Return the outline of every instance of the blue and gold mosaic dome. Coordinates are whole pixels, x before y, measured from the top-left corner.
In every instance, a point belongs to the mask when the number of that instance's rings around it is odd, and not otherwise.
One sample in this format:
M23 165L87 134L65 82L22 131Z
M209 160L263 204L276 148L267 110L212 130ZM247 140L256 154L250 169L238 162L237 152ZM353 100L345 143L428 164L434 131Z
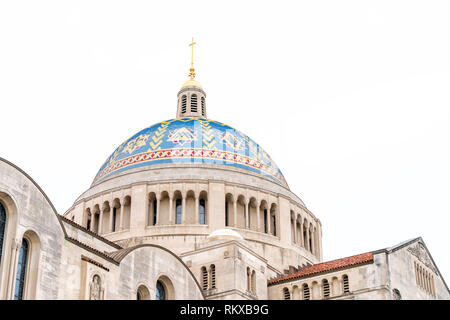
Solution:
M101 167L94 180L94 184L123 171L143 166L167 163L212 164L229 166L243 169L258 173L273 180L284 187L288 187L286 182L280 170L270 157L257 143L241 132L229 126L213 120L190 117L169 120L158 123L142 130L120 145Z

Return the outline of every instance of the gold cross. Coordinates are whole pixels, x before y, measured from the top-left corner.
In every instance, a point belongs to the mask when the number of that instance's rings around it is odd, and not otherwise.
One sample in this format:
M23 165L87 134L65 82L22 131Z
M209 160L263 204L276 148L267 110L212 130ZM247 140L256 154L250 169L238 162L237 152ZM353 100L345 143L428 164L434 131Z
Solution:
M191 64L190 73L189 75L192 81L195 77L195 75L194 70L195 72L193 65L193 52L194 46L196 43L192 37L192 42L188 45L191 46Z
M192 38L192 42L188 45L192 47L191 50L191 65L193 68L193 53L194 45L197 43L193 41L195 40Z

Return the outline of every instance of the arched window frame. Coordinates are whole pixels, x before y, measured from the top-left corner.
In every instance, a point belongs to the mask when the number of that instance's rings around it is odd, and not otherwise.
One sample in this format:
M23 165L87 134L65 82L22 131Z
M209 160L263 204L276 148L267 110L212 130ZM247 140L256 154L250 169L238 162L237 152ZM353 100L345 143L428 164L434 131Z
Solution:
M327 298L330 297L330 285L327 279L323 279L322 282L322 288L323 298Z
M146 285L140 284L142 285L139 285L136 291L136 296L137 300L150 300L150 292Z
M117 208L114 206L113 205L112 211L112 215L111 219L113 219L112 222L112 230L110 231L114 232L116 231L117 215Z
M181 224L182 222L182 199L177 198L175 201L175 223L177 224Z
M268 233L268 220L267 222L268 214L266 207L263 212L263 219L264 229L264 233Z
M251 272L250 267L248 267L246 268L247 274L247 291L250 292L251 292Z
M30 249L30 241L23 237L19 253L17 265L17 270L15 279L14 292L14 300L23 300L26 296L26 291L27 277L29 261Z
M348 275L344 274L342 278L343 280L343 292L345 293L349 293L350 291L349 283L349 279Z
M229 226L229 207L227 199L225 199L225 226Z
M86 229L89 230L91 229L92 217L91 213L88 213L87 218Z
M181 99L181 113L184 114L186 113L187 107L187 96L185 95L183 95Z
M277 230L276 213L274 213L272 214L273 218L273 223L272 228L273 236L277 236Z
M303 300L310 300L311 298L310 289L308 285L309 284L303 284L302 288L303 296Z
M167 291L165 286L163 282L159 280L157 280L156 285L155 296L156 294L156 300L167 300Z
M208 274L207 270L205 266L204 265L201 269L201 274L202 290L204 290L204 291L208 289Z
M283 290L283 299L286 300L291 300L291 298L289 290L287 287L284 287Z
M198 98L197 94L192 94L191 97L190 111L193 113L197 113L198 111Z
M251 292L255 294L256 294L256 271L254 270L252 270L251 277Z
M6 237L7 216L7 215L5 206L0 202L0 267L1 265L3 260L2 257L4 250L5 249L3 249Z
M153 218L153 222L152 220L153 225L156 225L157 219L157 207L158 203L157 199L154 199L153 202L153 214L152 212Z
M210 289L215 289L216 287L216 269L214 264L213 264L211 265L210 266Z
M157 294L158 288L158 284L159 282L163 289L165 294L165 300L173 300L176 298L175 291L174 287L171 280L166 276L162 275L158 279L155 284L155 298L158 298Z
M402 300L402 297L400 291L398 289L394 288L393 291L393 299L396 300Z
M205 98L203 97L201 97L201 108L202 116L206 116L205 111L206 110L205 107Z
M206 199L202 198L200 198L199 201L199 224L206 224Z

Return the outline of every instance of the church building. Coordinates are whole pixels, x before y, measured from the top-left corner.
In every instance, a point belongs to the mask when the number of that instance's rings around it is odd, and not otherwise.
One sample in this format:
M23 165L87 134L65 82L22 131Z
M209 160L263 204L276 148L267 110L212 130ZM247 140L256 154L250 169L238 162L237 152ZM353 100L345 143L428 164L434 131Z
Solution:
M176 118L159 122L141 130L118 146L100 167L89 189L83 192L64 214L58 213L45 193L33 179L18 167L0 157L0 299L139 299L250 300L271 299L298 300L341 299L450 299L450 292L423 240L418 238L387 248L327 262L322 261L322 222L289 187L285 177L266 151L256 142L239 130L207 117L207 94L196 79L192 63L189 78L177 93Z

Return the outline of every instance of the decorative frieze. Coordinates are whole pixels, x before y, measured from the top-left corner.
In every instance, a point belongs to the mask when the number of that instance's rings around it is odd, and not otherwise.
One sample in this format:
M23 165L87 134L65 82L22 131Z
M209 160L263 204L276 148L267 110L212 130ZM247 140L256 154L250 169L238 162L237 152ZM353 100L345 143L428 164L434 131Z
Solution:
M410 246L407 250L413 255L421 262L430 269L437 275L438 275L437 271L434 266L422 242L419 242L414 245Z

